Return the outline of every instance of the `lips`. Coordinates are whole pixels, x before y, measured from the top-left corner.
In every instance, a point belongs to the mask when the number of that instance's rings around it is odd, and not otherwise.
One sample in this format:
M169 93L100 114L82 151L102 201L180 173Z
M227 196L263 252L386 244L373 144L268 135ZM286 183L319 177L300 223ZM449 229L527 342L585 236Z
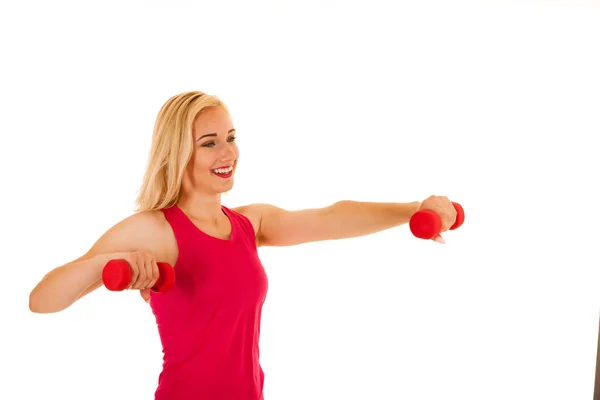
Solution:
M212 170L211 171L211 172L219 177L224 178L228 178L232 175L233 171L233 165L229 165L231 166L225 166L216 168Z
M213 173L224 174L230 173L233 169L233 167L232 165L230 166L216 168L212 170Z

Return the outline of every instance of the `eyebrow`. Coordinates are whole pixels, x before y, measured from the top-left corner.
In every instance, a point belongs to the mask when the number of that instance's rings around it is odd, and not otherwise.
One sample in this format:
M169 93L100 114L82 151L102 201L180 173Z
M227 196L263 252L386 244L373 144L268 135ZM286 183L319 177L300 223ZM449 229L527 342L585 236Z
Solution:
M217 135L217 133L209 133L201 136L196 140L199 141L204 138L207 137L216 137ZM228 134L236 131L234 130L236 129L232 129L228 131Z

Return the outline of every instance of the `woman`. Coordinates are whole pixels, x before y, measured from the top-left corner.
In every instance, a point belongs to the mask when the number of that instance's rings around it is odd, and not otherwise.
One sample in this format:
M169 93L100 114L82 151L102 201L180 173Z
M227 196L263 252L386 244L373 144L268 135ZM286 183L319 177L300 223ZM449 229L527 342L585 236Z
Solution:
M259 343L261 312L267 291L267 277L257 253L258 246L287 246L310 242L363 236L406 223L417 210L426 208L436 211L442 218L444 233L454 223L457 213L447 197L431 196L422 202L404 203L377 203L341 201L325 208L289 211L267 204L253 204L231 209L221 205L221 194L232 188L239 155L235 140L235 130L227 107L216 97L200 92L186 92L173 97L164 104L157 117L147 169L137 200L138 208L134 214L117 223L102 235L85 255L49 272L30 293L30 309L37 313L49 313L61 311L102 285L101 271L110 259L123 259L129 262L133 274L129 289L137 289L150 305L156 318L164 353L163 369L156 392L155 400L213 399L262 400L264 375L259 360ZM158 261L173 265L176 275L176 285L167 293L156 293L149 290L158 278Z

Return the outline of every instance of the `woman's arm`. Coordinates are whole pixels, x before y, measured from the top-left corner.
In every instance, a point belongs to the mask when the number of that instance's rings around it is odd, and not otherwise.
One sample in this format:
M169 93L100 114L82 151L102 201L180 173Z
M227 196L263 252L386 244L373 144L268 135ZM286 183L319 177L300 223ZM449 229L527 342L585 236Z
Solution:
M388 203L362 202L346 200L337 202L327 207L292 211L285 210L269 204L254 204L246 207L251 214L258 215L258 222L257 237L259 246L291 246L310 242L360 237L378 232L407 223L419 206L420 202L402 203Z
M257 222L257 241L259 246L288 246L311 242L359 237L383 231L409 222L412 215L418 210L427 208L436 211L442 218L443 223L442 232L448 230L456 218L456 211L447 197L431 196L422 202L396 203L364 202L346 200L337 202L327 207L292 211L285 210L269 204L254 204L240 208L250 215L250 219Z
M161 242L152 238L158 237L158 221L156 217L147 213L139 213L126 218L113 226L100 237L87 253L75 260L53 269L45 275L32 291L29 298L29 307L32 312L39 313L52 313L64 310L80 298L102 286L101 276L104 265L112 258L124 258L126 254L139 251L153 253L159 250L155 247Z

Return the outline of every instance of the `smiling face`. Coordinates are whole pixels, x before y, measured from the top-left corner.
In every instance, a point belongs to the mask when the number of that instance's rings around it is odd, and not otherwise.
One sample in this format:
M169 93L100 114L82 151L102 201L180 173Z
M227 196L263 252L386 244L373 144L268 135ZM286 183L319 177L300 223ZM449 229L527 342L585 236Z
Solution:
M195 119L193 127L194 139L194 150L190 161L187 167L183 184L193 191L209 195L218 194L229 191L233 186L233 179L239 155L239 151L235 142L235 130L231 119L225 110L220 107L211 107L203 110Z

